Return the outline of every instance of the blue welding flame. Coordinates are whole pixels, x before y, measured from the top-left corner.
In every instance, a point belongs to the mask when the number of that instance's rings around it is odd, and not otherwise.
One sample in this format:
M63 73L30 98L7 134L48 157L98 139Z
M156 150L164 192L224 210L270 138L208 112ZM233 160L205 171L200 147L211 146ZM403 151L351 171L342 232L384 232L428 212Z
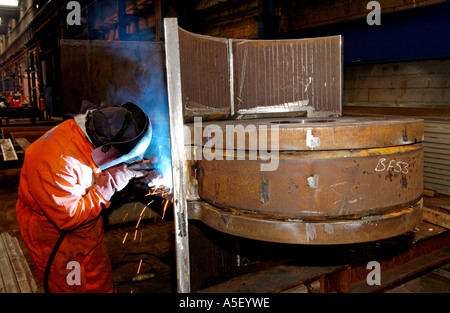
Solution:
M130 101L140 106L148 116L151 121L152 127L152 138L149 146L144 154L144 159L149 160L154 157L156 160L155 167L164 177L158 182L168 188L172 188L172 171L170 147L170 134L168 104L165 67L164 64L163 50L161 52L142 57L132 53L128 53L121 56L115 56L126 58L128 62L136 63L136 85L131 88L124 87L113 91L116 102L123 102Z

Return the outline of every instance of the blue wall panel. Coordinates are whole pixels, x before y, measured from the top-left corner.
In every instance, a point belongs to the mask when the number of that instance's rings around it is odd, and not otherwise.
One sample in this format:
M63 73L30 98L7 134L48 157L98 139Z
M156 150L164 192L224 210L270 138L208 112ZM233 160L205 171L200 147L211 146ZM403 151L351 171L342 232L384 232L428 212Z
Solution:
M283 34L283 38L299 38L316 37L341 34L344 38L344 63L350 63L361 62L365 63L402 61L422 59L445 58L450 57L450 2L426 6L417 8L382 14L381 19L381 25L368 26L366 18L357 19L346 22L331 24L324 26L306 29L286 34Z

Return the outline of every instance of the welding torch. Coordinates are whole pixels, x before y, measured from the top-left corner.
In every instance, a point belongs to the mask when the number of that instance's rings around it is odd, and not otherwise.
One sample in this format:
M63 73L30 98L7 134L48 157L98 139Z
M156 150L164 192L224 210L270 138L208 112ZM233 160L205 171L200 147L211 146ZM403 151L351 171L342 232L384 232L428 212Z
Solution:
M146 161L143 161L131 164L126 167L130 170L137 171L144 171L148 173L143 177L139 177L132 180L136 180L142 185L146 185L147 189L151 185L150 183L157 178L161 176L161 174L157 169L154 163L153 163Z
M143 171L151 171L156 169L154 163L144 161L142 162L135 163L128 165L128 169L130 170Z
M128 165L128 169L136 171L146 171L149 173L144 177L133 179L136 187L149 191L153 188L157 187L154 182L160 180L163 176L161 172L160 172L155 164L149 161L143 161ZM157 195L167 200L172 201L173 196L172 192L154 193Z

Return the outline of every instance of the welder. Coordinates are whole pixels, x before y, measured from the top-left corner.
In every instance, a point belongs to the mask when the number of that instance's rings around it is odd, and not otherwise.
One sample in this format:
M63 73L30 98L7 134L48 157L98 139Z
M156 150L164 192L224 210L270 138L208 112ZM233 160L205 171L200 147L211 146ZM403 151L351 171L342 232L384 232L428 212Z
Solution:
M19 197L16 207L16 214L21 234L46 292L112 292L113 288L111 264L103 240L103 225L101 212L109 207L111 198L115 192L124 189L131 179L145 176L147 172L130 170L128 166L141 160L150 142L152 129L150 119L138 105L128 102L124 104L102 107L78 115L57 125L29 146L26 151L20 179L18 193Z

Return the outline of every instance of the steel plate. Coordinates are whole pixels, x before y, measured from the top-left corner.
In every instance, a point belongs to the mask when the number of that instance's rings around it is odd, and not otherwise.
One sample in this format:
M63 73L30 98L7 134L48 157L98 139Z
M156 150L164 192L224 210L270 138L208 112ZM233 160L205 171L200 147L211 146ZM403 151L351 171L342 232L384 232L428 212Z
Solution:
M323 245L338 244L348 244L380 240L400 235L412 230L422 221L422 199L415 205L384 215L351 220L333 220L316 222L312 221L267 219L254 217L246 215L242 216L234 212L219 209L204 202L189 202L189 218L200 220L210 227L229 234L245 238L278 243Z
M223 143L230 143L237 150L254 150L249 144L249 138L267 135L267 148L281 151L358 149L387 147L412 144L423 141L424 131L424 123L422 119L413 118L351 117L321 119L311 118L273 118L206 122L186 124L189 131L185 137L185 145L199 145L203 146L215 136L222 136ZM269 130L277 128L278 136L273 139ZM238 138L245 139L245 146L239 145ZM220 134L213 132L220 128ZM311 138L316 138L313 144Z

